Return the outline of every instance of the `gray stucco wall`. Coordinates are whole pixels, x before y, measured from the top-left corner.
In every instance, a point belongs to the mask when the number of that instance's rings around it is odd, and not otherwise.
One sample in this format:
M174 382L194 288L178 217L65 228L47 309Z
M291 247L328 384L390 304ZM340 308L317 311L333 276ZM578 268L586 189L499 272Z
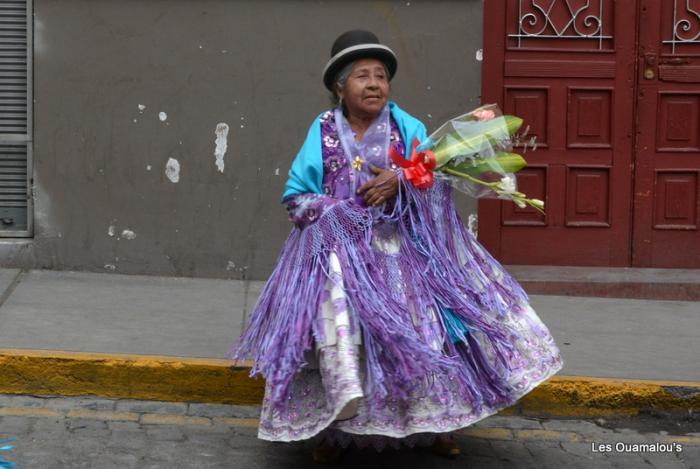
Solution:
M35 0L35 120L34 149L35 237L27 241L0 241L0 258L3 266L12 266L161 275L263 279L269 274L291 226L279 201L290 164L314 116L330 105L319 78L333 40L343 31L360 27L372 30L399 55L399 71L393 83L392 97L405 109L423 120L430 130L448 118L477 106L480 98L480 63L474 56L481 47L482 1L351 1L97 0ZM220 121L230 125L224 173L217 171L214 155L214 130ZM180 181L172 184L163 172L168 158L176 158L181 166ZM463 216L475 211L476 204L460 194L457 199ZM122 236L123 229L135 232L133 240ZM159 112L167 112L167 121L159 120Z

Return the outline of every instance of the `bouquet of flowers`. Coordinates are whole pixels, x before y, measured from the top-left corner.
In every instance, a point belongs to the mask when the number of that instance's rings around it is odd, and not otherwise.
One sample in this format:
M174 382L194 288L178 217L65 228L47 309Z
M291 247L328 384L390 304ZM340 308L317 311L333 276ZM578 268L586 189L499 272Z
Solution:
M515 173L525 167L527 163L521 155L512 152L513 143L523 122L519 117L503 115L497 105L492 104L481 107L446 122L422 142L414 141L410 159L405 159L392 148L391 155L392 161L403 168L406 178L419 188L426 188L431 186L435 177L447 179L454 187L474 197L494 197L512 201L521 208L529 205L544 214L544 201L528 198L521 192L517 191Z

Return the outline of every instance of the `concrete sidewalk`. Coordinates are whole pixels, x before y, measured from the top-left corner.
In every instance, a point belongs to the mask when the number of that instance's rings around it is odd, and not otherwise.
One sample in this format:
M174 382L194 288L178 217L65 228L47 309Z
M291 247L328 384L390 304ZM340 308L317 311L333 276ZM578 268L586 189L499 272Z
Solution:
M231 364L223 361L226 351L242 330L246 315L260 293L264 282L136 276L112 274L0 269L0 346L6 355L34 354L35 364L54 353L41 351L84 352L74 358L97 356L104 360L110 356L161 356L163 363L174 364L180 359L210 359L192 363ZM691 389L700 382L700 302L531 295L531 304L550 329L561 349L566 364L559 374L565 376L686 382ZM15 359L13 373L17 371Z

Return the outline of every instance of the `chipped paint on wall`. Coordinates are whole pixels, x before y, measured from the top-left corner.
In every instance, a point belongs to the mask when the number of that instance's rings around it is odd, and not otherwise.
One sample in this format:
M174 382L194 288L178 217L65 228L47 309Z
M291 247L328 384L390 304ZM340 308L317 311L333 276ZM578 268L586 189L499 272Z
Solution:
M34 29L34 36L33 38L35 54L38 55L47 52L47 42L45 39L45 29L44 22L38 17L33 17Z
M135 232L129 229L124 229L121 234L121 235L124 239L131 240L135 239L136 235Z
M159 116L160 121L165 122L167 120L168 116L166 112L161 111L158 116Z
M169 180L173 183L178 183L180 178L180 165L177 159L170 157L167 162L165 169L165 173Z
M215 157L215 163L219 172L224 172L224 157L227 150L227 138L229 130L228 124L222 122L217 124L215 132L216 137L215 142L215 149L214 153Z
M316 77L311 92L295 83L254 79L259 75L274 77L279 70L290 70L302 76L319 61L312 54L290 55L284 51L304 51L309 47L308 38L293 34L295 24L306 24L317 9L316 2L222 2L221 14L199 19L197 2L184 2L166 18L168 25L157 37L165 46L152 55L153 28L164 11L156 3L146 1L123 29L123 18L113 13L109 2L90 2L90 9L79 2L35 2L34 47L37 71L34 97L43 109L59 110L62 119L54 119L51 112L40 112L35 115L33 167L33 248L18 242L3 258L8 263L112 273L103 266L114 265L118 273L223 277L238 275L238 267L247 264L253 279L266 279L289 227L284 212L276 209L295 149L302 142L308 119L327 107L325 90ZM482 2L464 2L456 16L452 2L399 1L379 3L387 14L366 15L368 29L377 28L394 15L407 31L425 17L450 25L437 36L392 34L381 38L402 49L409 65L400 70L393 93L410 98L410 108L429 123L453 115L478 101L480 62L469 62L479 45ZM249 15L239 15L241 4L259 16L274 11L293 20L281 25L286 42L262 29L250 30ZM213 156L211 124L226 121L234 145L223 159L228 172L218 173ZM248 31L259 50L246 56L243 70L234 45L230 31ZM324 3L323 15L364 14L369 4L358 2ZM199 243L203 228L219 222L231 241ZM444 50L461 40L467 60L453 62ZM270 151L259 153L259 142L267 138L270 126L280 130L270 137ZM138 242L121 239L123 228L137 230ZM111 125L103 119L107 104L117 103ZM267 228L258 236L250 235L250 222ZM417 64L435 65L436 74L423 74ZM85 47L75 49L76 26ZM88 69L74 66L87 56L91 59ZM228 273L225 268L230 257L238 259ZM271 212L265 222L252 213ZM262 116L270 116L269 125L259 125ZM183 73L170 73L179 66L185 66ZM465 210L472 210L472 201L465 201ZM191 213L197 213L196 222L189 222ZM298 121L289 118L290 113L301 116ZM112 236L107 235L109 225L114 225ZM118 251L125 260L114 261ZM271 187L259 191L261 182ZM251 77L248 68L260 73ZM163 256L170 252L172 263ZM58 55L68 60L52 60ZM199 41L206 38L211 47ZM268 53L277 54L272 62Z

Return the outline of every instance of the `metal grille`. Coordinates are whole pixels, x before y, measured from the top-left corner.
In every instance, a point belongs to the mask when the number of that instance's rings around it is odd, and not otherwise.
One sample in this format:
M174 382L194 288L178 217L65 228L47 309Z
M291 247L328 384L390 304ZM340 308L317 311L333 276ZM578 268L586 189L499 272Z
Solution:
M0 199L1 203L0 212L0 226L5 231L11 226L16 230L26 230L27 194L27 143L22 143L0 145Z
M0 0L0 236L31 236L31 219L29 215L31 208L30 186L31 176L30 165L31 157L31 30L31 1Z
M610 7L609 1L603 0L517 0L517 31L508 35L511 39L515 39L515 47L520 48L525 47L525 42L531 43L532 40L549 40L549 45L553 45L552 40L571 40L589 42L598 50L603 50L613 38L612 34L607 33L606 16Z
M666 44L671 44L672 54L677 54L677 46L688 44L700 44L700 5L696 4L694 8L690 0L686 0L684 4L679 5L678 0L674 0L673 5L673 19L671 39L662 41Z

